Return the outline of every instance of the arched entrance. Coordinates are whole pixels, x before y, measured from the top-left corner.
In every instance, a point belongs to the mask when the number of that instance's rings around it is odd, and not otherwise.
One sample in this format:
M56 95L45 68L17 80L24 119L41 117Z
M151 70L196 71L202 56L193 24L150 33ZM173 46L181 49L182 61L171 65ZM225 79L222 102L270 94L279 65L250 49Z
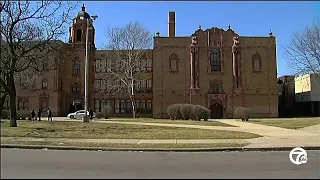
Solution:
M211 113L210 118L215 119L222 119L223 117L223 107L220 103L216 102L217 103L213 103L210 107Z

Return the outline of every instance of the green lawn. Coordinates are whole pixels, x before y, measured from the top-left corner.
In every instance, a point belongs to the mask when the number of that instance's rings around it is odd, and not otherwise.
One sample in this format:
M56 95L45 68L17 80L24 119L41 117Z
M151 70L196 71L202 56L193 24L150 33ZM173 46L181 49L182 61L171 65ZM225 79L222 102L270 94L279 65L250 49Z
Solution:
M49 141L45 142L33 141L25 141L7 140L3 140L2 139L1 144L9 144L30 145L40 145L61 146L67 146L88 147L98 147L119 148L205 148L226 147L242 147L248 145L248 144L227 143L204 144L187 144L183 143L179 144L135 144L115 143L99 143L79 142L66 142L62 143Z
M134 125L124 124L114 124L94 122L93 123L71 122L60 122L56 121L50 122L44 121L40 122L22 121L18 121L18 127L15 128L9 127L9 121L5 121L5 123L1 123L1 137L26 137L57 138L74 138L97 139L247 139L261 137L259 135L251 133L234 131L214 130L210 130L190 128L165 127L155 126Z
M173 124L182 124L193 125L210 126L215 126L232 127L238 127L217 121L200 121L182 120L175 120L161 119L143 118L132 119L128 118L113 118L111 119L101 119L99 120L117 121L135 122L155 123Z
M286 118L272 119L266 120L268 119L256 120L250 120L249 122L265 125L278 127L290 129L298 129L314 125L320 124L320 118L318 117L314 117L316 118Z

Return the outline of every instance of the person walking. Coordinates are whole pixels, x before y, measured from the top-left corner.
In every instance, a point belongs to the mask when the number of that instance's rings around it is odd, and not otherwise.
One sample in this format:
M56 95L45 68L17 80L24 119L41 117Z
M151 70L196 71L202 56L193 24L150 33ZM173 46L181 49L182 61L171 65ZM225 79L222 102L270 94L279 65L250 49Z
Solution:
M37 120L41 121L41 109L39 107L38 112L37 114L39 119Z
M52 113L50 109L48 107L47 113L48 117L48 121L52 121Z
M31 120L34 121L35 121L35 113L34 108L31 113Z
M90 119L92 122L93 116L93 112L91 108L90 107L89 112Z

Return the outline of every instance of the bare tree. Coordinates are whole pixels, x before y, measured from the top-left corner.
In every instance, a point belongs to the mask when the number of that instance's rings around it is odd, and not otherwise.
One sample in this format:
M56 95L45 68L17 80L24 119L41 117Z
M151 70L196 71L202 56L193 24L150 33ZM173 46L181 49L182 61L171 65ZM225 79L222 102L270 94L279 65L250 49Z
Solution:
M10 127L17 127L16 114L16 83L17 77L34 72L41 72L57 66L60 63L48 57L53 53L61 51L64 43L56 40L65 34L70 20L71 11L75 8L76 3L65 1L14 1L4 0L1 4L1 25L0 29L2 42L1 45L1 69L1 77L0 81L1 85L7 88L0 89L10 96ZM32 78L28 81L33 81Z
M152 48L152 34L142 25L139 22L135 21L131 22L123 27L115 27L108 30L108 36L109 40L108 49L112 50L106 57L105 61L110 61L110 64L106 63L106 70L104 78L102 87L101 89L104 94L107 90L107 93L114 95L115 94L126 96L130 98L132 108L132 112L133 118L136 118L135 97L136 88L138 83L142 80L146 78L146 52Z
M320 23L318 22L312 26L306 27L304 31L299 33L296 33L293 38L291 44L285 48L285 56L289 61L289 66L294 70L296 75L301 75L305 74L312 73L320 77Z

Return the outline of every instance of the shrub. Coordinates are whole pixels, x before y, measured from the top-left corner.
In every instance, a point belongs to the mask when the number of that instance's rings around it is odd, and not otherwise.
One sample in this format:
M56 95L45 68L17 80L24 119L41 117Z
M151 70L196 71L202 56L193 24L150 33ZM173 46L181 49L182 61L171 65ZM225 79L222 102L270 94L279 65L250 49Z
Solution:
M106 118L104 119L108 119L110 116L112 112L112 108L109 106L104 106L102 110L103 116Z
M170 105L167 109L167 112L171 120L178 120L182 119L181 113L180 111L180 107L183 105L181 104L172 104L174 105Z
M195 105L189 104L183 104L182 106L181 104L180 110L180 114L181 112L182 119L187 120L191 119L193 114L193 106Z
M97 119L101 119L103 116L104 115L100 112L98 112L97 111L96 116Z
M234 114L236 119L237 118L238 118L242 120L243 121L247 121L249 120L250 110L246 108L242 107L238 107L238 109L237 107Z
M194 105L193 108L193 119L197 121L201 121L199 120L204 119L204 121L207 121L210 117L210 113L212 112L208 109L202 106L198 105Z
M19 110L21 111L17 111L17 119L20 120L26 120L26 119L29 114L29 112L24 110Z
M2 110L1 115L1 119L10 119L10 111L8 110Z

